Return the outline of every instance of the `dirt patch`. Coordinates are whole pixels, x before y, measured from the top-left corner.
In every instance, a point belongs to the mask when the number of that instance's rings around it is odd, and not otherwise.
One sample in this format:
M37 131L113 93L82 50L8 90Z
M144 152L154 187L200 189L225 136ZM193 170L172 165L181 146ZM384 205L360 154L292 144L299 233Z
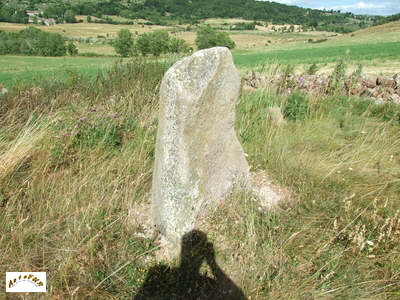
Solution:
M288 189L280 186L274 183L270 178L265 170L255 173L251 173L252 179L252 186L254 194L256 195L260 202L261 207L265 210L270 209L275 206L281 201L288 198L290 194Z

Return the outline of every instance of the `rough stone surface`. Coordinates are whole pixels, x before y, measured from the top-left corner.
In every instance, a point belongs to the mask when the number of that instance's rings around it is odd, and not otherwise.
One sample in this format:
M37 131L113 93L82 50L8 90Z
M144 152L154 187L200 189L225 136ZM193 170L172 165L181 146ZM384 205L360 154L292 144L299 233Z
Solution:
M400 88L400 73L395 74L393 77L394 82L395 80L395 84L396 88Z
M396 94L392 94L390 97L390 100L394 103L398 105L400 105L400 96Z
M229 50L222 46L196 52L173 65L164 76L160 90L160 105L152 193L152 217L154 225L169 242L178 246L183 235L194 228L198 217L206 214L209 208L216 206L231 193L235 185L249 183L249 167L243 150L234 131L235 109L240 90L240 80Z

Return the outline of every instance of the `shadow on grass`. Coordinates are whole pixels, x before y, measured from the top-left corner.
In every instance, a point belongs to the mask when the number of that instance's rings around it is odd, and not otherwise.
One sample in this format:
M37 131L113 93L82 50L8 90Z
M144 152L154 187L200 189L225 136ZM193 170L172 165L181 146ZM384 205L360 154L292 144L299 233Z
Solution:
M213 244L207 241L206 233L196 230L186 233L182 239L180 266L176 268L171 268L165 265L160 265L152 267L149 271L143 285L134 299L136 300L147 299L242 299L246 299L242 291L224 273L217 264L215 260L215 254ZM209 265L212 272L212 277L207 276L207 274L200 274L200 267L204 261Z

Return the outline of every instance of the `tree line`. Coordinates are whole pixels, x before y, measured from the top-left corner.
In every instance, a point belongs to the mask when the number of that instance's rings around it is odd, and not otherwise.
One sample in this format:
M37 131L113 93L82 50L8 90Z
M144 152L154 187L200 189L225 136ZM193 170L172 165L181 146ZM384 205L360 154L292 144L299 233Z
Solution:
M33 27L29 27L17 32L8 32L0 31L0 55L11 54L46 56L65 56L66 54L75 55L79 53L76 47L72 42L66 43L66 39L61 35L57 33L52 33L41 31L40 29Z
M182 39L174 37L170 37L167 31L161 30L157 30L153 32L145 33L141 34L135 39L133 34L127 29L121 29L112 43L116 52L123 57L142 55L144 56L151 55L156 57L166 53L188 53L194 50ZM210 26L202 26L198 28L195 42L198 50L218 46L225 46L232 50L235 46L234 42L226 32L218 32Z

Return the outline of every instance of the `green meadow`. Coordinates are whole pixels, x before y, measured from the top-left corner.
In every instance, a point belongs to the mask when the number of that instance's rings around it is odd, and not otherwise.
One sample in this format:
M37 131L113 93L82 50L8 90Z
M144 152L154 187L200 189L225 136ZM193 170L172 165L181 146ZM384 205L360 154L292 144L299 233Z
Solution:
M293 65L316 64L328 64L333 63L346 56L354 63L361 63L366 66L373 64L378 65L384 63L400 61L400 42L367 43L344 45L335 45L334 42L331 41L319 44L310 44L302 45L297 43L298 47L282 45L280 50L278 45L269 50L268 47L259 48L255 50L234 50L233 55L235 64L239 69L244 70L267 64L289 64ZM60 80L65 79L72 73L79 73L94 78L97 73L113 63L121 59L117 57L45 57L15 56L0 56L0 81L7 87L18 84L39 81L44 78L52 78ZM378 71L382 71L381 67Z
M338 46L331 42L329 44L322 46L314 46L314 44L310 44L306 47L298 49L276 50L260 49L256 51L244 51L238 50L234 52L234 56L235 64L239 67L254 67L263 63L273 61L279 63L302 64L325 63L330 63L336 61L343 56L348 55L349 59L356 62L376 60L380 61L391 60L400 60L400 42L392 42L369 44L345 45Z
M86 57L48 57L14 56L8 55L6 56L0 56L0 82L3 82L6 87L18 84L25 84L44 79L52 78L60 80L64 80L72 73L80 73L92 77L96 76L98 72L119 59L116 57L96 57L92 58Z

